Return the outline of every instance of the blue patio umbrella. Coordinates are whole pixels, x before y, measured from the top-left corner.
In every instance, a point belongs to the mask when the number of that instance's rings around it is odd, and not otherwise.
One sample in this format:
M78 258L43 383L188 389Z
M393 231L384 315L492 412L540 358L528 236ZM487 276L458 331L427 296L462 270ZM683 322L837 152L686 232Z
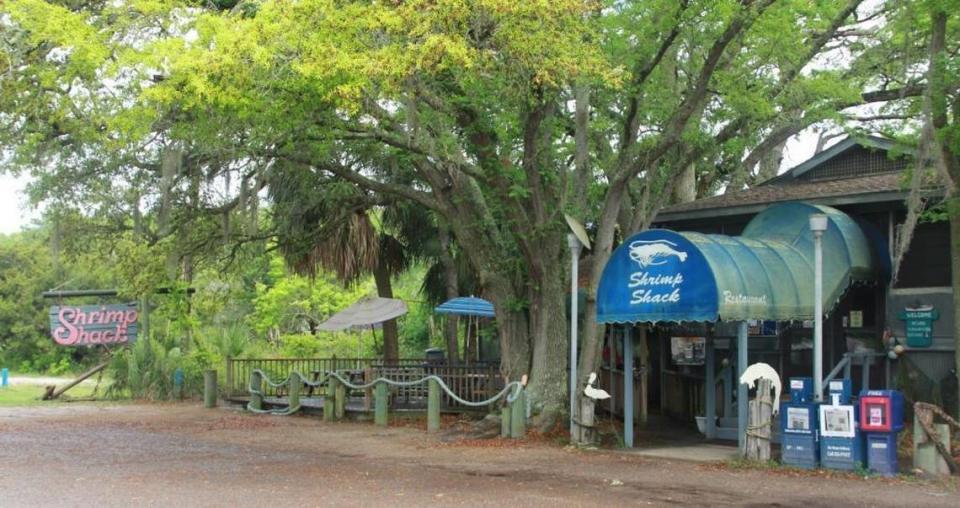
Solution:
M470 296L472 297L459 297L451 299L436 307L435 312L448 314L470 316L491 317L495 316L494 308L492 303L484 299Z
M451 299L436 307L434 312L468 317L466 326L469 330L470 322L469 317L495 317L494 307L492 303L484 299L470 296L472 297L459 297ZM475 319L474 323L477 327L477 332L475 336L477 341L477 350L478 356L480 356L479 321Z

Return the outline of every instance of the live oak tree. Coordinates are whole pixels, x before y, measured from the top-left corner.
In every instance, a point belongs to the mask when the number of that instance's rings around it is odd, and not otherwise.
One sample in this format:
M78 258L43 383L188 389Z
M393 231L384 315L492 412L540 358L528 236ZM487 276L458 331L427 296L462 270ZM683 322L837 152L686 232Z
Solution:
M104 114L104 127L79 144L114 142L130 151L159 131L162 139L146 146L173 150L204 176L191 187L187 178L184 203L202 209L204 183L227 177L250 184L246 198L268 184L272 168L293 164L331 182L315 192L331 193L348 183L364 201L401 200L429 210L448 228L496 308L504 374L514 380L529 372L532 399L547 426L564 410L567 355L564 212L590 223L595 232L580 373L598 369L602 340L596 322L595 295L600 273L619 237L647 226L681 182L697 184L697 195L748 182L765 156L803 129L854 105L917 95L911 84L884 83L860 58L877 42L884 6L863 7L859 0L826 3L788 0L577 1L573 0L253 1L221 3L131 2L123 8L70 2L54 14L70 23L66 35L47 29L48 4L37 0L14 0L5 5L4 31L16 29L35 45L59 49L56 59L85 68L87 89L107 82L120 83L122 100ZM43 107L58 104L71 80L55 79L52 95L34 98ZM92 104L78 112L58 111L59 117L91 125ZM165 151L153 158L162 167L147 174L165 190L163 166ZM15 118L31 118L30 108L17 96L4 100L18 105ZM107 171L136 167L126 160ZM244 201L237 196L218 205L225 207ZM45 56L30 68L51 65Z

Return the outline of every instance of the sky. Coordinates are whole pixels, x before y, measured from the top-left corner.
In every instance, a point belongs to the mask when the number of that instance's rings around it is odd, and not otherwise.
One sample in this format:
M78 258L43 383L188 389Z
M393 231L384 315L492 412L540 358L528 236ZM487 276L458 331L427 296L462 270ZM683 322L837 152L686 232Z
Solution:
M22 227L30 223L30 221L39 215L30 207L26 197L24 189L28 181L27 177L17 178L7 174L0 173L0 234L7 234L20 231Z

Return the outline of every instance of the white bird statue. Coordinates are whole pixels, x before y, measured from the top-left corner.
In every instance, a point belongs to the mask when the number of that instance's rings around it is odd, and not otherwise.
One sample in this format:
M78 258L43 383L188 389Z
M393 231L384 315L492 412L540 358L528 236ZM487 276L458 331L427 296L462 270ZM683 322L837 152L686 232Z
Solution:
M739 379L740 384L747 384L749 388L755 388L757 385L757 380L761 378L770 380L775 390L775 396L772 411L773 415L779 413L779 400L781 393L781 382L778 374L770 365L761 362L749 365Z
M595 372L591 372L587 383L584 390L584 395L594 400L604 400L610 398L610 394L604 390L596 388L593 385L597 378L597 374Z

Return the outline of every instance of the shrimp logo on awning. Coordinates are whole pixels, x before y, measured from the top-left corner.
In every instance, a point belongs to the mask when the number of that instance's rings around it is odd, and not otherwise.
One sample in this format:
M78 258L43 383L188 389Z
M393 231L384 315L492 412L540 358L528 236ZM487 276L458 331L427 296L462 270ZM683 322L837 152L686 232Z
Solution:
M640 266L640 271L632 272L627 286L631 289L631 305L651 303L676 303L680 301L680 287L684 280L683 274L678 270L671 270L666 266L674 258L681 263L685 262L688 254L678 249L674 242L662 240L637 240L629 244L629 257Z
M650 241L638 240L631 243L629 253L631 258L643 269L649 266L661 265L667 263L671 256L678 258L680 262L685 262L688 253L676 250L677 244L666 240L658 240Z

